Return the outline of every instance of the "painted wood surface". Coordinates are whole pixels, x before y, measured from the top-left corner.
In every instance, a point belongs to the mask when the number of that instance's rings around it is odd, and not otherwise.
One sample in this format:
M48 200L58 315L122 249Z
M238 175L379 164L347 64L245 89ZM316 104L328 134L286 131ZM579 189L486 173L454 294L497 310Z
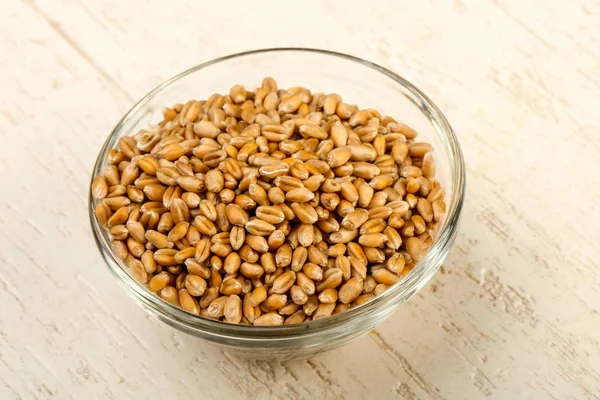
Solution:
M389 398L414 399L600 399L600 112L600 1L463 0L445 1L235 2L173 1L169 2L44 0L4 1L0 15L0 344L0 399L259 398L295 399L312 398L337 399ZM427 287L370 334L345 347L302 361L277 363L246 361L152 320L130 300L108 272L92 241L86 205L90 172L97 153L111 128L134 102L160 82L193 65L233 52L274 46L308 46L345 52L371 60L398 72L424 90L445 113L461 139L468 167L468 193L460 234L444 267Z

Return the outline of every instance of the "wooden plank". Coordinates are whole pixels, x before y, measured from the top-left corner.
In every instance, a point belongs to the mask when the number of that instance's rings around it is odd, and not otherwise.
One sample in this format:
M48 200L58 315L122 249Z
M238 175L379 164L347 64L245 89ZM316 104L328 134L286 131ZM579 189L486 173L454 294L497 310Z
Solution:
M0 260L5 267L0 275L0 301L6 310L0 316L0 392L7 398L80 398L93 393L102 398L174 397L357 398L451 399L474 398L600 398L600 311L599 294L600 193L598 186L600 117L596 111L600 54L599 1L421 2L417 9L409 3L384 1L367 5L358 1L328 4L308 0L290 14L288 4L236 2L234 14L214 4L182 0L160 9L141 2L28 1L5 4L0 26L2 92L0 96L0 169L4 190L0 191ZM161 81L195 64L235 51L290 44L349 52L391 68L423 88L445 112L460 137L467 161L468 192L461 232L445 266L432 283L372 333L343 348L307 360L282 363L245 360L150 320L111 279L95 249L88 227L86 205L88 179L95 156L110 129L133 102Z

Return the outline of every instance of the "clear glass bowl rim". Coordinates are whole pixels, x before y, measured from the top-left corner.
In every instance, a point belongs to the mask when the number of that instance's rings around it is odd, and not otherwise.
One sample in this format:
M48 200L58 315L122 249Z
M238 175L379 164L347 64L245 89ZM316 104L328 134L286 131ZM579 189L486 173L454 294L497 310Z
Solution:
M114 254L107 234L95 218L95 203L90 190L88 206L90 222L97 247L112 273L137 301L152 309L162 317L187 331L196 331L237 341L256 342L283 340L320 335L361 320L366 315L377 311L378 307L389 306L391 301L403 297L408 298L422 287L437 271L439 254L447 254L456 234L464 201L466 180L463 155L457 138L448 121L438 107L420 90L408 81L397 74L379 65L351 55L322 49L285 47L261 49L237 53L214 59L191 68L169 79L152 90L128 111L111 132L104 144L95 163L91 181L99 174L104 162L112 138L121 135L121 130L131 117L164 89L176 81L204 68L227 60L266 53L285 52L304 52L340 58L366 66L388 77L409 91L419 101L421 110L426 109L430 119L434 120L442 134L442 139L448 148L451 164L451 176L453 189L444 224L436 240L425 256L404 279L370 301L342 313L325 318L296 325L262 326L235 325L213 320L189 313L169 303L150 292L127 273L121 260Z

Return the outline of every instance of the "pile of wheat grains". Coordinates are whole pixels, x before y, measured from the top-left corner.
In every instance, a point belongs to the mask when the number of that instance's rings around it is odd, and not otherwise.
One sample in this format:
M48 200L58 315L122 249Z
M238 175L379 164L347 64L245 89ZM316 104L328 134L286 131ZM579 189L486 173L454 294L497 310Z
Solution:
M431 144L415 141L418 132L373 109L362 109L343 102L338 94L313 93L302 87L279 89L274 79L267 77L253 93L239 84L231 88L228 95L214 94L207 100L193 100L164 109L162 121L131 136L120 137L118 149L109 150L103 172L92 183L92 194L97 201L96 218L110 233L114 253L128 266L133 277L163 299L194 314L231 323L268 326L300 323L336 314L366 302L403 278L422 258L432 243L432 235L445 212L444 193L436 178Z

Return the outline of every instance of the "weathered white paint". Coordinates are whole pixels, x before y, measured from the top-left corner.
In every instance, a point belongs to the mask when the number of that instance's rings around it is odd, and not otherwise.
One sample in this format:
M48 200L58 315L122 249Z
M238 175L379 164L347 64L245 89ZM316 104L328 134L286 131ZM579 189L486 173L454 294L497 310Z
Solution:
M462 399L488 397L498 399L600 399L600 190L600 118L598 111L600 84L600 1L457 0L444 2L349 1L339 2L236 2L224 10L219 2L177 1L152 6L140 1L89 2L28 0L3 2L0 20L0 188L0 398L213 398L340 398ZM389 67L421 87L443 109L461 139L468 166L468 195L460 236L444 268L429 285L374 332L345 347L305 361L271 363L242 360L152 320L131 301L106 270L91 238L86 207L89 175L98 150L114 123L136 100L161 81L193 65L229 53L256 48L291 45L325 48L357 55Z

